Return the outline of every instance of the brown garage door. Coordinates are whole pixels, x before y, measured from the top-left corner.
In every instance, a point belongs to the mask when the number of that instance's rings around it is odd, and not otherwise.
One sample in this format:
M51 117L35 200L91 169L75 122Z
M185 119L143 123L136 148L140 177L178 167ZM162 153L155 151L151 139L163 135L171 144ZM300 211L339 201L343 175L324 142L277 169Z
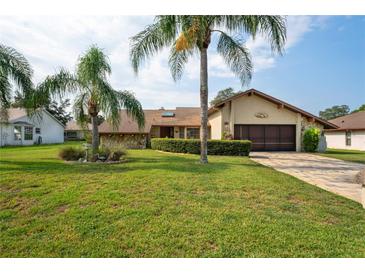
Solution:
M296 125L238 125L236 124L234 128L234 138L238 140L252 140L252 151L295 151L296 145Z

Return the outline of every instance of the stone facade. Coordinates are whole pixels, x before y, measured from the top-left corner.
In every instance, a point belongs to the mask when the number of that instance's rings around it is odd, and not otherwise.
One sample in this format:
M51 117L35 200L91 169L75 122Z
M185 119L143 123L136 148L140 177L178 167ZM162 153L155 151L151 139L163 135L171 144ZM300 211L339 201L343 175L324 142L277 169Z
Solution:
M310 121L305 117L302 117L301 122L301 150L304 151L303 140L304 133L306 129L313 127L320 129L321 133L321 135L318 147L318 152L323 152L325 151L327 147L326 143L326 139L324 135L324 129L323 125L316 122Z
M147 147L148 136L145 134L101 134L100 137L100 143L103 144L103 142L115 142L119 144L123 144L124 147L128 149L142 149Z

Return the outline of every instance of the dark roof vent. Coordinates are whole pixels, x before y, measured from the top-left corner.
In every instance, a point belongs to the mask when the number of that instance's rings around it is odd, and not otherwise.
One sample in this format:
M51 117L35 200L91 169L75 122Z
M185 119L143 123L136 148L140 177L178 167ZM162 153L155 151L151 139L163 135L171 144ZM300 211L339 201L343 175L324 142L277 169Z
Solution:
M164 117L174 117L175 115L175 113L173 112L163 112L161 116Z

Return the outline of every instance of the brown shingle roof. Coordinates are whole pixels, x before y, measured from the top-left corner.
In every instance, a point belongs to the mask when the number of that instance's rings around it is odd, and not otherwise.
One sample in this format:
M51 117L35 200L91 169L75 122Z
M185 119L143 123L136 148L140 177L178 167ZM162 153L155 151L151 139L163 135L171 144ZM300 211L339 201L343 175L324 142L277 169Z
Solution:
M67 123L65 127L65 131L79 131L84 130L76 121L72 120L68 122ZM87 126L88 130L91 130L91 124L88 124Z
M122 133L149 133L152 126L200 126L200 108L188 107L178 107L174 109L144 110L145 118L145 126L143 129L139 129L137 123L129 116L127 114L126 110L120 110L120 123L118 129L113 129L112 125L105 120L99 127L99 133L111 133L115 132ZM162 117L163 112L170 112L174 113L174 117Z
M356 112L348 115L342 116L328 121L338 126L339 127L338 129L334 129L335 131L350 130L365 130L365 111L359 111L361 112Z
M22 117L27 116L26 110L22 108L9 108L8 111L8 120L11 121L15 120Z

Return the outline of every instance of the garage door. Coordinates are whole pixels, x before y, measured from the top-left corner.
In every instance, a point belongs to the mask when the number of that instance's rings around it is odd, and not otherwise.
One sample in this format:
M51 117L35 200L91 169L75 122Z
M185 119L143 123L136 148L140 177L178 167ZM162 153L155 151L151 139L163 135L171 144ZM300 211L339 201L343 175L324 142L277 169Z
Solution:
M234 128L234 138L238 140L252 140L252 151L295 151L296 147L296 125L238 125L236 124Z

